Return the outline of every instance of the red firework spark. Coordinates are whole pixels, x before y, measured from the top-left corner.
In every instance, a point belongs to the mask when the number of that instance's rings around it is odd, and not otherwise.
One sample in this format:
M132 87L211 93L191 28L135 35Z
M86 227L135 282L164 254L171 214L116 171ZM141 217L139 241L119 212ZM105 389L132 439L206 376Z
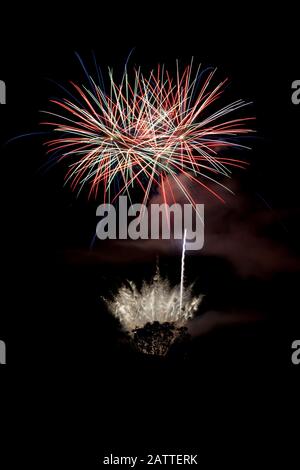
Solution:
M232 167L244 168L245 162L232 158L219 156L220 151L225 148L247 148L236 141L237 137L252 132L246 125L251 118L229 118L228 116L248 104L242 100L238 100L213 111L212 106L220 97L224 90L227 79L216 85L211 84L216 70L211 71L203 78L199 68L193 75L191 62L180 74L178 66L175 80L164 67L159 66L146 77L141 73L140 69L134 71L131 82L126 69L119 85L114 80L112 71L108 69L110 90L108 94L90 77L90 87L80 86L71 82L78 97L73 99L51 100L59 109L59 113L47 112L56 118L54 122L47 122L59 136L48 142L49 152L59 156L59 160L65 161L68 165L65 181L70 184L72 189L80 192L83 187L89 186L89 196L98 197L99 187L103 192L103 200L113 201L121 194L127 193L129 197L133 187L138 185L143 191L143 204L147 203L152 187L158 187L165 196L167 185L172 195L170 181L174 181L190 203L195 204L189 190L189 183L195 183L206 189L221 201L223 199L208 184L214 182L224 187L218 180L218 175L230 177ZM184 174L186 183L181 182Z

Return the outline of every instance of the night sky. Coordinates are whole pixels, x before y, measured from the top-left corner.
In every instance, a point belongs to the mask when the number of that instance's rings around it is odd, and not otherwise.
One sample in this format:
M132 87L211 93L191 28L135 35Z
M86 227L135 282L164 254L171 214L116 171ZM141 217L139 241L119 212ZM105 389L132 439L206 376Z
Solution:
M43 460L72 469L73 460L82 462L84 468L97 468L96 461L102 454L122 451L125 456L144 451L196 450L211 462L218 453L227 461L239 460L237 450L254 459L262 449L266 463L276 454L274 450L294 413L292 395L298 368L291 363L291 343L300 337L299 306L299 139L300 107L291 103L291 82L300 77L295 15L262 17L261 12L237 12L237 17L219 14L217 21L203 11L196 20L191 9L184 21L179 11L169 21L159 12L143 24L144 14L136 12L138 20L129 22L120 14L118 22L112 12L87 12L82 4L83 13L62 20L58 8L54 16L46 8L41 22L13 24L19 40L13 40L8 32L1 44L0 79L6 82L8 104L0 107L2 230L2 298L0 339L7 343L7 367L3 374L8 394L13 396L11 412L24 418L17 432L25 462L33 452L33 463ZM174 348L166 359L144 357L132 350L100 297L110 295L128 278L140 283L154 274L157 254L162 274L177 284L180 274L180 248L170 251L165 243L144 245L140 242L98 242L90 249L97 221L95 211L99 202L79 198L63 185L64 167L59 165L47 170L41 110L48 109L49 98L63 95L57 84L67 85L68 80L84 81L84 74L74 52L79 52L88 69L93 69L92 52L104 71L108 64L121 74L128 55L133 48L130 65L141 65L146 72L160 62L173 69L177 58L185 65L194 57L195 62L218 67L218 77L229 77L230 85L226 93L227 101L240 98L251 101L250 114L256 116L256 134L251 139L252 151L244 154L251 165L246 172L235 172L230 184L236 195L223 206L205 194L199 194L199 201L206 203L207 224L204 250L186 257L186 275L189 282L195 282L195 292L206 294L190 330L192 339L187 346ZM35 429L30 446L26 445L27 423L32 420ZM288 421L281 427L276 427L281 416ZM286 387L285 396L279 394L279 385ZM31 135L10 141L23 134Z

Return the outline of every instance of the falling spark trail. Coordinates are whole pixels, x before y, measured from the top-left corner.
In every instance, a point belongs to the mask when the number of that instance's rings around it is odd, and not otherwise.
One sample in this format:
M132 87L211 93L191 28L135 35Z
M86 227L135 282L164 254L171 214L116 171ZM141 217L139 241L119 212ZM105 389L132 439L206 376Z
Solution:
M183 292L184 274L184 265L185 257L186 239L186 234L187 230L185 228L184 232L183 245L182 249L181 268L181 274L180 293L180 312L182 309L182 304Z

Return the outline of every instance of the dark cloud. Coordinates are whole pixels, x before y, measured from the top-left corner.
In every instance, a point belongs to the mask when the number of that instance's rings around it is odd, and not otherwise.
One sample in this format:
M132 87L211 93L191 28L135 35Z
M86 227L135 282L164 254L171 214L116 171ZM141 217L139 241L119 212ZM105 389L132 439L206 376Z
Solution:
M289 248L287 243L289 235L285 230L282 222L300 215L290 211L278 211L270 209L255 196L245 192L239 187L231 182L230 187L231 194L215 184L210 187L224 198L225 203L221 202L205 190L195 186L188 188L196 203L201 203L205 205L205 240L203 249L193 254L197 254L222 258L228 261L233 267L238 275L242 277L250 277L265 278L279 272L291 272L300 270L300 259L298 253ZM117 240L101 242L97 241L93 250L89 253L80 251L69 253L69 259L81 262L100 262L125 263L151 260L155 254L166 255L180 253L181 249L181 240L175 240ZM176 186L170 184L177 201L182 204L187 203ZM164 201L161 195L157 194L151 199L150 203L160 203ZM181 183L185 183L184 178Z
M217 328L222 328L220 327L235 325L259 321L263 319L263 315L261 313L254 311L229 311L231 312L217 311L210 310L188 322L188 330L190 334L194 337L204 335Z

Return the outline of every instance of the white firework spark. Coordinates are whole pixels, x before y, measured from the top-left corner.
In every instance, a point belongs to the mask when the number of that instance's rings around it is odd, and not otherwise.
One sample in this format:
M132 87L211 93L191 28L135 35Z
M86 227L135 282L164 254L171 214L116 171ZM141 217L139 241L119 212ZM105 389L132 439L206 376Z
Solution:
M203 295L194 296L192 292L193 285L184 288L184 270L186 235L185 229L182 249L181 266L181 275L180 284L172 287L168 279L160 277L158 264L155 276L149 283L144 281L140 291L134 282L128 280L128 285L122 286L113 300L106 300L108 307L111 312L120 322L124 330L129 334L138 350L146 354L164 356L167 354L170 347L179 338L183 339L187 335L186 322L193 317L203 299Z
M187 287L181 293L181 285L171 286L169 280L161 277L158 268L157 272L150 283L144 282L140 290L133 281L128 281L128 285L122 286L113 300L107 302L110 311L120 322L125 331L132 332L138 328L142 328L148 323L160 322L161 324L166 323L172 323L179 327L184 326L187 320L193 317L199 306L202 300L203 296L193 296L192 291L192 285Z
M185 257L186 241L186 237L187 231L185 228L184 232L183 245L182 249L181 268L181 273L180 292L180 310L182 310L182 300L183 296L184 278L184 265Z

